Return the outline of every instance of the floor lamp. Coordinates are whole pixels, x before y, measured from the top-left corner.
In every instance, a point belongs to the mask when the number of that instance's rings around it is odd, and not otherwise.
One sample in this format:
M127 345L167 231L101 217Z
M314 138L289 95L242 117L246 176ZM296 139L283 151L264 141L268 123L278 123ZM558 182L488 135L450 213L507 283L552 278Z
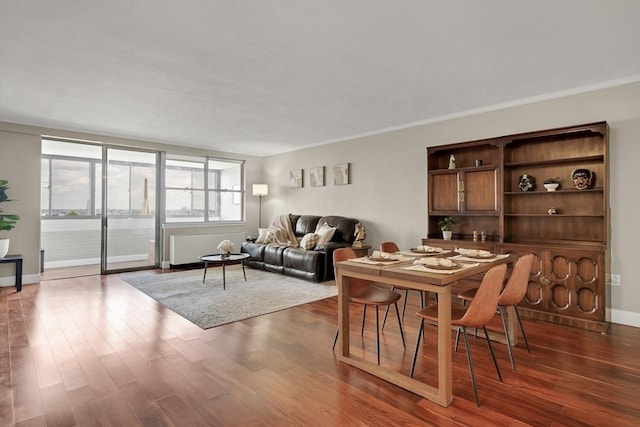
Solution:
M268 185L266 184L253 184L252 193L253 191L253 196L259 196L260 199L259 204L259 227L262 228L262 224L261 221L262 217L261 212L261 202L262 196L267 196L268 194Z

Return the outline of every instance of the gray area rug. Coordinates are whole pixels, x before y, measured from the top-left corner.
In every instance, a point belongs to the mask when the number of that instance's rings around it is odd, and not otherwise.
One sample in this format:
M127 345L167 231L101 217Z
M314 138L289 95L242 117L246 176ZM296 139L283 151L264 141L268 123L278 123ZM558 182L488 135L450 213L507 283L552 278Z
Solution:
M206 283L202 283L203 269L153 275L123 275L122 279L170 309L203 329L209 328L281 310L338 295L335 281L316 283L250 268L246 268L247 281L245 282L240 265L226 267L226 291L222 285L222 268L216 267L207 269Z

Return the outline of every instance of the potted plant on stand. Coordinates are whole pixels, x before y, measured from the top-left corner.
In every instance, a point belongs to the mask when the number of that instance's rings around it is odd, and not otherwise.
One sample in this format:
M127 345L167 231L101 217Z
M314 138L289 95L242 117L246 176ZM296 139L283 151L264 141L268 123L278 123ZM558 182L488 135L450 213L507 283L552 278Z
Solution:
M446 240L451 240L452 236L452 232L455 227L455 220L450 216L446 216L441 219L438 223L439 226L443 234L443 239Z
M14 228L16 221L20 219L18 215L14 214L5 214L3 210L0 207L0 231L8 231ZM7 187L8 181L4 180L0 180L0 203L7 202L11 201L6 194ZM4 258L8 252L9 244L9 238L7 238L0 236L0 258Z

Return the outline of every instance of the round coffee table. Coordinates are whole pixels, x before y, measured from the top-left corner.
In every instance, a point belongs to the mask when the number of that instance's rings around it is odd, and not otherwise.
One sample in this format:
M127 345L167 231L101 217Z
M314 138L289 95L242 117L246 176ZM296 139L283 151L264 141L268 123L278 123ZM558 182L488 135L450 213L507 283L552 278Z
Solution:
M242 264L243 274L246 282L246 274L244 264L244 260L251 256L247 253L239 253L235 254L231 254L227 256L223 256L219 254L204 255L198 258L205 263L204 269L203 282L205 282L206 274L207 269L209 265L216 266L222 265L223 273L223 290L227 289L226 288L226 273L225 268L227 264L234 264L239 262Z

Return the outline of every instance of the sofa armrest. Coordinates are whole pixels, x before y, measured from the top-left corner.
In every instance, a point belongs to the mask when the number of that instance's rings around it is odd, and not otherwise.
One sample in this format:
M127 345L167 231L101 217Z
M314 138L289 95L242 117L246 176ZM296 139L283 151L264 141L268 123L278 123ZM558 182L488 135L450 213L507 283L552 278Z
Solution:
M327 280L335 278L333 263L333 252L337 249L346 247L351 246L345 243L330 242L320 248L316 248L316 250L325 253L325 276Z

